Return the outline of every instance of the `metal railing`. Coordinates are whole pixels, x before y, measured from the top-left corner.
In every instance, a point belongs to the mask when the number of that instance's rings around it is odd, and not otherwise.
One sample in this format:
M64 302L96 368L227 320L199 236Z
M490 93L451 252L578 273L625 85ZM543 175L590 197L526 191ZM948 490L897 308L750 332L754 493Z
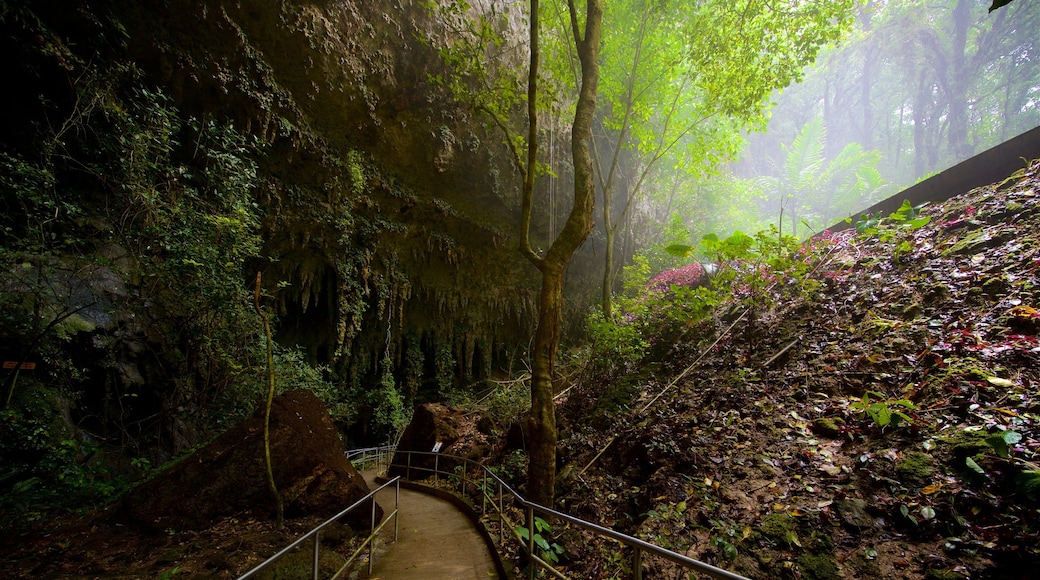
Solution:
M716 578L732 580L748 580L745 577L671 551L639 539L554 510L527 500L514 490L489 468L478 462L465 458L437 453L397 450L398 454L404 455L404 464L395 463L391 460L390 466L406 470L404 479L411 480L413 471L425 478L431 476L438 480L444 475L451 483L457 483L462 496L470 497L466 491L469 486L479 497L481 513L487 515L489 504L499 520L498 541L501 546L505 544L505 529L509 527L511 539L517 542L534 565L529 566L529 577L534 579L537 566L558 579L568 577L537 554L536 547L535 519L540 513L555 521L560 521L615 541L631 549L632 578L642 580L642 562L644 554L661 557L687 569ZM524 512L524 525L527 531L525 538L520 532L507 510L507 501ZM433 468L413 464L413 456L433 457ZM470 477L470 471L481 474L475 479ZM451 472L441 468L451 463Z
M358 471L364 471L373 467L377 468L377 473L383 474L389 466L394 452L394 448L391 444L382 446L354 449L345 452L346 457Z
M350 512L368 502L371 504L370 523L370 533L367 537L331 578L336 579L349 568L367 546L368 550L368 572L371 576L375 553L374 549L375 537L393 517L394 522L394 542L398 537L398 512L400 497L400 477L395 477L369 493L364 497L299 538L295 541L251 570L240 576L239 580L249 578L276 562L309 539L313 538L312 578L318 580L321 544L320 539L322 529L335 522ZM392 486L395 490L395 509L377 525L376 520L376 494Z

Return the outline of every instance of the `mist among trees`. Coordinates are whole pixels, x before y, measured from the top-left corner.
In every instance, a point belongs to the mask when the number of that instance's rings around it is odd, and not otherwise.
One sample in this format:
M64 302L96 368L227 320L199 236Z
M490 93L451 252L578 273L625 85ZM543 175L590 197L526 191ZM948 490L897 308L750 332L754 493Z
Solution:
M772 225L805 238L910 185L985 150L1040 125L1040 3L1014 2L989 12L990 2L963 0L936 2L871 0L857 6L854 26L840 41L825 48L797 82L773 92L767 122L745 134L737 152L717 150L717 157L690 164L689 149L680 149L643 187L649 192L628 223L631 238L625 247L645 248L652 271L682 263L657 249L673 244L694 244L706 233L753 232Z

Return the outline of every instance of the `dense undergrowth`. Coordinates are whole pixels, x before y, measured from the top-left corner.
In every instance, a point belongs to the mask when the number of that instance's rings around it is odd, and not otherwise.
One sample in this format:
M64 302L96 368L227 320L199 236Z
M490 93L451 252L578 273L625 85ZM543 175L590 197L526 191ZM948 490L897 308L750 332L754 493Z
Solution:
M271 190L271 176L261 170L268 146L225 119L192 116L180 110L124 53L128 39L121 23L85 10L68 17L95 32L88 44L74 44L53 20L46 24L32 8L15 3L0 5L5 49L18 56L8 69L24 114L7 117L0 153L0 352L12 365L4 370L0 399L0 513L21 525L55 509L88 510L106 503L176 454L182 454L251 413L262 391L264 354L259 319L252 311L247 281L270 262L262 254L261 226L267 211L258 202L258 192ZM303 387L316 391L344 425L356 421L363 411L372 428L388 430L403 421L403 402L378 389L368 393L358 381L346 387L331 383L329 369L315 365L296 349L280 348L276 354L279 390ZM275 297L265 296L264 305L277 317Z

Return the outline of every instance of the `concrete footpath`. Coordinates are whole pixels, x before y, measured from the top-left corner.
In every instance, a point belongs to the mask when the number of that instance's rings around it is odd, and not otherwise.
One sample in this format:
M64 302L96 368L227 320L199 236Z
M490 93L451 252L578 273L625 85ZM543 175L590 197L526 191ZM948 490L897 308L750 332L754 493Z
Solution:
M469 519L449 502L426 494L401 488L399 510L399 535L396 543L389 543L393 538L393 521L389 522L377 542L375 559L371 579L388 580L416 579L427 580L486 580L500 577L484 539ZM387 514L393 510L395 489L391 486L377 494L377 501ZM379 486L375 481L376 471L362 472L371 489Z

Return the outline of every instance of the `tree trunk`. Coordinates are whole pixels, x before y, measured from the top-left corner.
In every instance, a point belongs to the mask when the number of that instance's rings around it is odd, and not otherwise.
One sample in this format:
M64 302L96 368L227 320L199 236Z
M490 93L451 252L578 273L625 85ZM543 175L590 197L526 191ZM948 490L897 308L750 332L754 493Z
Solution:
M572 155L574 171L574 196L572 209L560 233L542 258L531 250L529 234L530 213L535 165L529 157L524 196L521 235L521 251L542 273L538 324L532 356L530 438L527 491L529 500L548 507L553 506L556 466L556 429L553 399L553 381L555 357L559 343L559 331L562 315L564 270L572 255L587 237L593 227L594 181L591 142L599 74L598 53L601 40L602 0L586 0L584 32L580 27L578 12L572 0L568 4L572 32L582 71L581 85L572 126ZM535 148L537 112L535 108L538 56L538 0L531 0L531 69L529 73L529 105L530 148Z
M871 98L871 91L874 80L873 75L876 46L876 39L874 35L872 18L875 8L873 0L869 0L861 10L862 28L867 35L867 39L863 47L863 69L860 87L861 91L860 102L863 118L860 134L860 141L864 150L873 149L873 112Z
M966 65L966 42L971 13L968 0L959 0L953 11L953 29L951 51L951 60L947 86L949 110L949 125L948 142L951 152L957 161L971 157L972 148L968 141L968 118L967 85L970 80Z
M605 261L604 274L602 284L601 308L605 320L609 321L613 321L612 298L613 288L614 260L613 255L617 229L609 226L606 227L605 254L604 263Z
M547 506L553 506L555 485L557 433L553 400L554 396L553 379L555 354L559 341L559 328L562 317L562 295L563 267L547 267L542 272L542 284L539 301L539 321L534 340L534 353L532 358L531 407L529 422L529 459L527 496L531 501Z

